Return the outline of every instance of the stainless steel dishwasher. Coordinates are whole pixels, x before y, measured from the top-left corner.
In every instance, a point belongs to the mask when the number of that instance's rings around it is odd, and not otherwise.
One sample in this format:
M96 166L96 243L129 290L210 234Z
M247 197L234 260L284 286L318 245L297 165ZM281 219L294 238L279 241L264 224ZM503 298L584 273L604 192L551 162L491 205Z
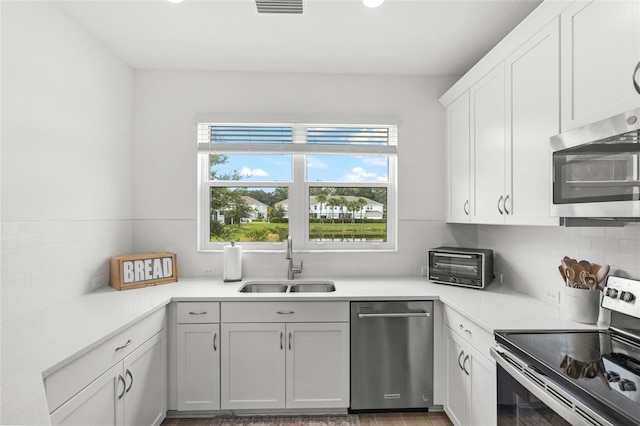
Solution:
M431 407L433 403L433 301L405 301L379 302L351 302L351 410L382 410L421 409Z

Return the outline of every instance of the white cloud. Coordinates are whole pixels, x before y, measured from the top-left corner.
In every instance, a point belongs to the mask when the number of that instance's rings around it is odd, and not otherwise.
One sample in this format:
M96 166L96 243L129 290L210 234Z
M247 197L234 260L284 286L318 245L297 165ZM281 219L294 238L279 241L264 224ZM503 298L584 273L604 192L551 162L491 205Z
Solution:
M343 176L342 180L353 182L364 182L379 181L382 179L375 173L366 171L363 167L355 167L348 173Z
M323 162L319 159L314 157L308 156L307 159L307 168L316 169L323 170L321 169L325 169L329 166L327 164Z
M362 159L362 162L367 165L376 166L382 166L386 167L388 164L388 160L386 156L367 156Z
M251 168L244 166L239 172L240 175L245 177L256 176L264 177L269 176L267 172L261 169L249 169Z

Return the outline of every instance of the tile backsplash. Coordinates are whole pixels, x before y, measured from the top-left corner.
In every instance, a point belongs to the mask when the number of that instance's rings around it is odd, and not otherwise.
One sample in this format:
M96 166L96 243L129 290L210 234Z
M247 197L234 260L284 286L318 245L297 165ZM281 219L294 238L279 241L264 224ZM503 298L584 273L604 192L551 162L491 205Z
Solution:
M108 285L109 274L108 261L110 256L132 252L132 222L128 220L119 220L107 221L93 220L95 221L53 221L3 222L1 238L2 274L2 320L5 321L55 304L86 293L103 285Z
M560 301L561 305L564 285L557 268L564 255L580 260L584 259L594 263L611 265L611 274L640 280L640 224L627 224L623 227L567 227L503 226L478 225L478 246L493 249L495 254L495 270L497 278L501 274L505 285L543 300L547 300L547 291L560 292Z

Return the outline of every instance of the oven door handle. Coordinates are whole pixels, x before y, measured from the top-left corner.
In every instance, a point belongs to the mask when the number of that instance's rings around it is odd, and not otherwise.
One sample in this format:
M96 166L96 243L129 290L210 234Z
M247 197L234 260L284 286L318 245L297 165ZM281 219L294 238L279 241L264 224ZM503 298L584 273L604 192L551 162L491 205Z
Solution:
M496 361L497 365L523 386L528 391L535 396L548 407L572 424L584 424L585 418L574 410L577 408L595 419L601 424L607 426L614 426L614 424L608 421L596 413L591 409L580 403L561 387L556 384L546 376L541 376L536 369L529 367L527 363L501 346L490 348L490 354ZM554 392L559 392L566 400L570 401L573 408L568 407L553 396L547 389L547 382L551 382ZM511 363L516 362L524 369L528 369L530 374L540 380L540 383L535 383ZM504 357L510 357L509 361Z

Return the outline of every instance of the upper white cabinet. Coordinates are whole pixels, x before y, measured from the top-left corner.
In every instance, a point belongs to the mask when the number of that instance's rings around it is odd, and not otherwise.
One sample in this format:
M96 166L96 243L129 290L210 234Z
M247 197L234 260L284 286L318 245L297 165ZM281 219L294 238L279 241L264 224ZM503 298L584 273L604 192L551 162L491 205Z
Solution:
M471 116L471 158L473 175L471 193L471 223L504 223L504 200L508 194L505 194L505 142L506 138L505 83L504 66L501 64L492 71L470 89Z
M469 223L471 210L470 199L470 180L471 176L470 167L470 111L469 92L467 91L450 105L446 109L447 120L448 158L448 183L449 193L447 211L448 222L456 223Z
M637 0L617 1L598 0L590 2L577 1L561 14L562 40L562 131L566 131L640 106L640 95L634 89L632 81L633 72L640 59L640 4Z
M549 144L549 138L559 132L560 123L559 104L560 92L559 75L560 71L559 54L560 45L559 32L559 19L555 19L529 40L505 61L506 94L506 133L507 137L505 162L506 180L503 207L505 222L511 224L536 225L558 225L558 219L550 217L551 187L551 162Z

